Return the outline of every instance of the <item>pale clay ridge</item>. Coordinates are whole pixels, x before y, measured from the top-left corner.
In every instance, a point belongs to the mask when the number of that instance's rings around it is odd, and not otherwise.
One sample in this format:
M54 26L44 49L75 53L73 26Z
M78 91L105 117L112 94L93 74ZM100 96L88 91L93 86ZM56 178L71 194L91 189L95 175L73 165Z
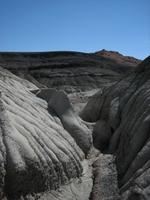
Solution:
M73 110L68 98L64 91L57 91L54 89L44 89L37 93L37 96L42 98L46 100L48 102L49 108L54 110L61 120L62 123L64 127L71 135L75 140L76 142L86 155L88 153L92 145L92 141L91 132L85 125L81 120L75 113Z
M64 129L60 120L57 116L52 116L47 112L48 107L47 103L30 92L29 89L33 90L38 88L32 84L26 83L23 85L15 76L8 72L1 69L0 74L0 86L1 90L0 105L0 113L1 111L0 120L1 124L0 151L0 186L1 196L3 196L4 188L6 193L14 198L9 200L15 200L15 195L19 199L19 195L24 195L36 192L41 192L58 188L61 185L68 183L72 178L81 177L84 167L82 164L84 158L84 154L67 131ZM90 192L92 185L92 181L89 175L88 178L90 187L88 186L86 197L84 195L82 200L86 200Z

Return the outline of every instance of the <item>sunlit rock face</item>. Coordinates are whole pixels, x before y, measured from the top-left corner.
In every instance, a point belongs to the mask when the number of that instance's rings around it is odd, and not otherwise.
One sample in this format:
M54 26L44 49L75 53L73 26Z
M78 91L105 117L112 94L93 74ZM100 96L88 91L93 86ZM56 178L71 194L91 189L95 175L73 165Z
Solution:
M140 62L140 60L130 56L124 56L120 53L116 51L108 51L104 49L101 50L94 53L97 54L95 55L101 56L105 58L109 58L113 60L118 64L120 64L128 66L134 66L139 64Z
M70 134L75 140L76 142L86 155L88 154L92 145L92 139L91 132L74 111L67 95L64 91L58 91L55 89L41 89L37 94L38 97L42 98L48 102L48 107L54 111L62 122L63 126Z
M0 142L0 191L1 199L6 196L11 200L18 199L28 194L49 191L57 188L61 185L68 183L73 178L80 177L83 171L82 162L84 158L84 154L75 141L64 128L59 118L55 115L52 116L48 111L48 107L47 102L35 96L31 91L38 88L29 82L19 78L6 71L1 68L0 71Z
M150 67L150 56L138 66L134 73L130 74L125 78L111 87L103 90L103 91L98 93L90 100L81 114L81 117L85 120L93 122L97 121L93 135L94 145L98 148L105 152L114 153L116 156L116 162L118 173L119 185L122 196L122 199L128 200L131 199L146 199L146 200L150 199L150 145L149 143L150 133Z

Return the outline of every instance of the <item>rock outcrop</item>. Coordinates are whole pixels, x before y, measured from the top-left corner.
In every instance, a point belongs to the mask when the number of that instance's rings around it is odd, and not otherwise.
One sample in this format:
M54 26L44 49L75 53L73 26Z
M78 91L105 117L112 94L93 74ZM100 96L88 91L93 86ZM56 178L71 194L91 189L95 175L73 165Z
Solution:
M137 64L141 62L141 61L132 57L123 56L117 52L103 50L98 52L92 53L70 52L54 52L26 53L22 53L0 52L0 65L14 73L21 78L26 79L33 83L40 88L54 88L58 90L62 90L69 94L69 97L73 105L73 107L78 113L82 110L90 96L94 93L99 89L104 87L108 87L114 84L129 72L133 71Z
M91 131L90 131L76 114L73 110L73 109L69 100L67 96L64 91L58 91L54 89L44 89L37 93L38 98L39 97L42 98L48 102L48 106L50 110L51 108L59 117L63 125L63 126L70 134L75 140L76 142L86 155L89 152L92 145L92 138Z
M96 122L97 121L94 133L93 141L96 147L97 147L106 153L112 153L116 155L116 162L118 174L119 185L123 200L129 200L134 199L138 200L145 199L147 200L150 199L150 149L149 141L150 135L150 111L149 107L150 103L150 56L137 67L133 73L127 76L123 79L111 87L107 88L93 96L88 103L82 112L81 116L84 120L92 122Z
M71 136L63 127L61 120L55 115L49 111L47 102L35 96L31 91L39 89L31 83L23 80L13 75L9 72L1 68L0 71L0 139L0 199L16 200L44 198L43 195L47 196L45 199L67 199L66 195L78 195L82 194L82 198L86 200L90 194L92 185L91 173L87 162L85 166L84 154ZM63 186L62 198L59 191L50 193L54 190L62 186ZM86 193L83 195L83 188L85 188ZM73 189L68 189L72 186L69 184L72 184ZM84 171L88 173L83 175ZM81 178L80 182L78 181L80 176ZM71 199L80 199L75 197ZM87 185L83 182L84 180Z

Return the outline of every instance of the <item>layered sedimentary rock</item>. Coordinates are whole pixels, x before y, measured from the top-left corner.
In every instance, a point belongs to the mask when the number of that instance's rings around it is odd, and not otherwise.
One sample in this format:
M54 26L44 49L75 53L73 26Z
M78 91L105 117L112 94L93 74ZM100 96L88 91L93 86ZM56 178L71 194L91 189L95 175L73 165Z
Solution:
M0 199L4 199L8 198L9 200L22 199L35 199L39 198L44 199L43 195L47 195L46 199L67 199L67 195L74 196L72 199L81 199L76 197L83 193L83 188L86 190L85 195L83 194L82 198L86 200L90 194L92 184L91 173L87 163L84 160L84 154L83 152L70 134L64 129L61 121L55 113L49 110L47 102L37 97L32 91L39 89L31 83L15 76L9 72L1 68L0 71L0 145ZM62 186L63 184L62 193L61 195L59 191L55 192L50 192ZM88 183L86 186L84 182ZM81 176L80 182L78 181ZM87 174L82 175L86 172ZM71 187L74 189L69 189Z
M16 74L16 75L26 79L38 86L40 88L53 88L64 91L69 94L70 99L76 112L80 112L89 98L93 94L99 89L108 86L112 85L122 78L126 73L133 71L137 64L142 61L132 57L124 56L117 52L103 50L98 52L92 53L70 52L56 52L22 53L16 53L0 52L0 64L5 68Z
M39 87L47 86L49 88L53 88L65 90L68 93L84 91L90 90L108 85L110 85L120 78L124 73L133 69L140 61L134 58L132 58L126 62L126 57L120 54L123 62L118 62L118 57L114 57L112 52L106 51L104 52L110 54L107 57L102 54L94 53L67 52L58 52L24 53L0 53L0 64L14 73L23 78L27 79L35 84Z
M98 148L105 152L112 153L116 155L116 162L118 173L119 185L122 196L122 199L128 200L134 199L138 200L145 199L147 200L150 199L150 149L149 141L150 135L150 111L149 107L150 103L150 57L149 57L141 63L134 72L111 87L107 88L93 96L86 106L84 110L82 111L81 116L84 120L92 122L97 122L95 128L93 135L94 145Z

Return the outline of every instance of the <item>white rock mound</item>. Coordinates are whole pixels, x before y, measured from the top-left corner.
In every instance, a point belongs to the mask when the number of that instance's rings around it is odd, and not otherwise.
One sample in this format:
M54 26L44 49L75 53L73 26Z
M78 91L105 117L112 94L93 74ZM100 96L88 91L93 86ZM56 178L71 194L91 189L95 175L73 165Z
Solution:
M59 116L64 127L71 135L75 140L76 142L86 155L88 153L91 147L92 143L92 137L91 132L81 120L75 113L67 96L64 91L58 91L54 89L43 89L36 95L44 99L48 102L49 109L53 109L55 113Z
M0 146L0 199L4 199L8 198L9 200L22 199L35 199L37 198L36 194L48 192L46 198L50 200L51 191L56 189L62 185L71 183L73 178L82 177L82 173L84 170L84 166L82 163L84 159L84 155L82 151L68 132L64 129L61 120L56 116L52 116L48 111L48 107L47 102L37 97L29 91L32 90L39 89L28 82L13 75L7 71L1 68L0 71ZM81 178L80 191L72 190L76 193L80 192L81 188L86 190L86 198L83 194L83 200L86 199L90 192L92 186L92 182L89 171L88 174L89 183L87 187L83 183ZM54 194L56 200L58 194L59 192ZM74 199L80 199L75 197L74 197ZM67 189L63 190L67 192ZM86 169L88 165L86 164Z

